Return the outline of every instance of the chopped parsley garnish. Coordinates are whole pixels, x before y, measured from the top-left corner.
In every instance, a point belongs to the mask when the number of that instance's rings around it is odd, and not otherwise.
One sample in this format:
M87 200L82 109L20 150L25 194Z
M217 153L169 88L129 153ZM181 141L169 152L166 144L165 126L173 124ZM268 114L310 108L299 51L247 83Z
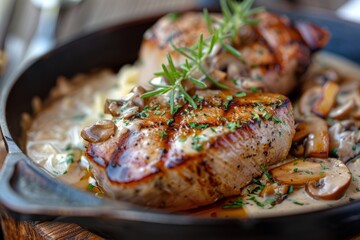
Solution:
M323 170L325 170L329 169L327 166L321 163L320 165Z
M66 145L64 150L66 150L67 151L72 149L73 147L71 143L70 143Z
M174 121L174 119L172 118L167 120L167 125L171 125Z
M262 186L264 185L260 182L262 181L258 181L260 180L254 178L253 180L253 184L254 183L260 186Z
M337 156L337 148L333 148L330 153L334 156L338 157Z
M164 131L162 131L160 132L161 140L164 140L167 136L168 134Z
M233 100L233 96L229 95L225 97L227 98L226 99L229 101Z
M258 87L251 87L250 90L252 93L256 93L258 91Z
M278 123L282 123L282 122L278 117L274 116L272 118L275 123L277 124Z
M293 186L291 184L288 189L288 193L291 194L289 193L293 193Z
M216 133L216 130L212 127L210 127L210 130L215 133Z
M66 155L65 162L68 164L74 163L74 153L70 153Z
M358 186L356 189L356 192L360 192L360 188Z
M267 120L269 120L272 116L273 115L267 112L264 112L263 117Z
M199 124L195 122L189 122L189 126L192 128L200 129L204 129L208 127L210 125L208 124Z
M271 183L275 183L275 181L274 181L272 176L271 175L266 169L264 165L260 165L261 169L265 175Z
M247 96L246 92L237 92L235 95L235 96L240 98L243 97Z
M192 148L197 151L201 151L203 148L203 147L202 143L208 141L209 139L208 137L204 136L194 136L192 140L194 141L190 144L192 144Z
M353 151L356 151L357 147L356 145L353 145L352 148Z
M146 111L144 107L144 111L143 111L139 113L138 112L136 116L143 118L145 118L149 116L148 112L147 114L147 109Z
M300 202L293 200L295 201L292 201L294 204L302 206L305 204Z
M273 198L269 198L264 201L265 202L259 202L261 201L257 200L255 196L251 196L251 197L247 199L253 201L256 205L263 208L264 207L268 205L274 205L276 201L277 200Z
M230 202L222 206L223 209L240 208L244 206L244 203L242 199L240 198L237 199L237 200Z
M253 111L250 113L253 115L253 119L258 122L261 122L261 119L258 113Z
M237 128L240 128L241 126L241 124L237 122L228 122L227 124L227 128L229 128L231 132L235 132Z
M89 183L87 187L88 190L91 191L93 190L95 186L93 184Z
M169 13L166 15L166 19L167 18L172 22L173 22L180 18L181 17L181 13L173 12L174 13Z

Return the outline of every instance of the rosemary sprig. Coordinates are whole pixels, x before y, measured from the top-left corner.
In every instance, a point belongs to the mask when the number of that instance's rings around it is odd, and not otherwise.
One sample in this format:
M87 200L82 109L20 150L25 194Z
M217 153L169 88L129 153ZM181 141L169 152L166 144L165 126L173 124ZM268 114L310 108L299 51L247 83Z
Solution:
M190 95L186 91L181 83L185 80L189 80L194 84L206 89L207 85L199 78L195 78L194 73L200 72L210 81L219 88L228 89L228 86L219 82L211 76L204 65L205 60L210 56L214 48L215 44L219 44L223 49L236 56L241 57L241 53L232 46L236 40L239 29L243 26L249 24L257 24L259 20L251 18L254 14L263 10L260 8L250 9L254 0L246 0L240 3L233 0L221 0L221 7L223 15L222 20L215 19L210 16L207 10L204 10L204 16L210 35L206 38L201 34L198 42L190 47L179 47L171 43L172 48L186 58L185 63L177 67L174 65L173 60L170 54L167 55L167 65L162 64L162 71L154 74L157 76L167 79L168 84L151 84L156 88L140 96L145 98L161 94L169 93L170 113L174 114L178 108L175 104L175 97L180 96L196 110L197 105Z

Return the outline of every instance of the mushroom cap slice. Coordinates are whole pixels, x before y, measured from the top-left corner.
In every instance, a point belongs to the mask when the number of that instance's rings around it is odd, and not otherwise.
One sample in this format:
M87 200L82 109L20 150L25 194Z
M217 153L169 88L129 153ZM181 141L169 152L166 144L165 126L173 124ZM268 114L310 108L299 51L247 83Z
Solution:
M320 96L316 101L312 107L312 112L322 117L327 117L327 116L335 104L336 101L336 97L339 91L339 86L336 82L328 81L322 88Z
M293 142L298 142L302 140L307 137L305 148L305 157L316 157L327 158L329 151L329 142L328 127L326 121L314 115L308 115L303 118L296 126L296 132L293 138Z
M270 174L272 175L274 180L280 183L288 185L299 186L303 186L310 181L316 181L320 179L326 175L322 168L319 162L306 159L299 159L277 167L270 170Z
M329 163L329 167L330 171L328 171L325 177L320 179L316 181L311 181L306 184L306 190L309 195L316 199L329 200L336 200L341 198L345 193L351 182L352 177L351 173L345 164L339 160L334 160Z
M350 184L352 176L346 165L339 160L331 158L326 159L312 158L307 159L296 160L269 170L275 180L283 184L298 186L305 186L306 192L312 197L316 199L331 200L335 200L341 198Z

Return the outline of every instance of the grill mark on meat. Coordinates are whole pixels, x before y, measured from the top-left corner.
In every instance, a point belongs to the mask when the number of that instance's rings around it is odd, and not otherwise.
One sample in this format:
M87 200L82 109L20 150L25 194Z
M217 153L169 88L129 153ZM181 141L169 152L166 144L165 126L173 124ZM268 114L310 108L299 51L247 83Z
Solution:
M285 158L294 132L292 110L290 101L285 97L278 98L279 94L249 94L243 98L234 98L227 109L222 105L229 93L221 92L215 96L207 97L198 104L202 109L192 109L187 103L173 116L174 122L168 126L165 121L171 116L167 105L162 105L161 109L167 112L162 116L156 115L149 111L147 118L134 117L130 119L130 127L121 126L114 137L104 142L89 145L86 153L92 168L95 177L110 196L152 207L165 208L175 210L191 208L211 203L226 196L231 196L239 193L241 188L250 182L252 178L261 174L260 166L280 161ZM205 130L210 130L210 126L220 129L219 134L205 142L201 151L192 150L179 148L175 143L183 136L190 138L196 134L205 134ZM281 124L276 124L271 120L262 119L262 123L252 120L251 112L260 106L268 112L282 119L288 126ZM232 132L226 126L227 122L245 120L241 127ZM284 129L283 139L277 140L273 139L274 129ZM208 124L205 129L196 129L189 126L190 121L199 124ZM158 131L163 131L168 135L162 140ZM226 121L217 117L227 118ZM209 115L203 118L203 113ZM283 141L280 148L279 141Z

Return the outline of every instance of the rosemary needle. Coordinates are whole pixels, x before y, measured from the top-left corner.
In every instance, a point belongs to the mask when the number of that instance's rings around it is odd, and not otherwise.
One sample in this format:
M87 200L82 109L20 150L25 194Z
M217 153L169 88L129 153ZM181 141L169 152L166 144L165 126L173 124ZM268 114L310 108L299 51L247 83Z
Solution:
M203 13L210 36L205 39L201 33L199 40L193 46L187 47L178 47L171 43L172 48L186 58L184 63L177 67L174 64L171 55L167 53L167 65L162 64L162 71L154 74L157 76L167 79L167 84L151 84L156 88L140 96L145 98L157 95L169 93L170 112L173 114L179 109L175 106L175 95L183 97L183 100L187 102L196 110L197 105L190 95L187 93L182 84L183 80L188 80L198 86L204 88L208 86L202 81L193 76L195 72L200 72L211 82L216 86L223 89L228 89L228 86L219 82L211 76L204 65L205 60L209 57L213 50L215 44L219 44L224 50L240 58L242 54L232 46L237 36L239 29L245 25L257 24L260 21L251 17L264 9L258 8L250 9L254 0L246 0L240 3L234 0L220 0L223 17L222 20L215 19L211 17L205 8Z

